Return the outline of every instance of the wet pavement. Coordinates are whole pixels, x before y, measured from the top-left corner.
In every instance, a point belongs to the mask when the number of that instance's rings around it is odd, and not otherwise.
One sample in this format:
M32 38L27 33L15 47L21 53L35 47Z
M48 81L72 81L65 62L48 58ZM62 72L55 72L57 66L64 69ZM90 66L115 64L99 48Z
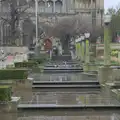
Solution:
M120 102L119 102L115 99L109 96L104 95L102 92L90 93L85 93L87 94L80 92L34 92L32 95L32 97L30 101L28 98L28 101L21 101L21 104L39 104L47 106L48 105L82 105L80 106L85 105L106 105L104 106L111 105L120 105Z
M3 120L119 120L120 118L120 117L119 113L111 113L105 112L105 113L89 112L88 113L86 112L87 113L81 112L77 113L79 112L76 113L78 114L74 113L75 115L66 112L64 115L59 113L55 112L55 114L51 114L51 113L46 114L45 112L43 113L37 112L39 111L34 112L30 112L31 111L27 112L14 114L5 114L7 115L2 114L2 116L0 113L0 115L2 119Z
M34 90L30 89L29 90L23 89L17 89L15 95L18 96L22 96L20 104L37 104L46 106L53 105L74 105L78 106L87 105L104 105L102 106L111 105L117 105L119 106L120 104L116 99L112 97L105 91L93 89L86 89L82 90L78 89L74 90L70 89L71 90L58 89L56 90L48 89L41 91L41 89ZM0 113L0 118L1 116L2 120L120 120L120 113L118 110L110 111L100 111L98 112L94 110L89 110L85 112L81 111L68 111L56 110L58 111L53 110L45 111L46 110L41 111L37 110L36 111L30 110L26 111L18 111L18 113L14 114L16 113L6 114ZM33 73L35 74L32 74L28 77L34 78L35 81L58 81L62 82L67 81L98 81L96 75L92 75L81 73L75 73L67 74L69 73L57 74L39 74Z
M34 117L24 117L20 118L22 117L18 118L18 120L24 120L22 119L27 120L113 120L111 119L117 120L118 116L117 118L114 116L50 116L52 117L48 116L44 117L45 116L38 116Z
M97 81L97 77L95 74L94 76L87 74L89 75L82 73L68 73L58 74L60 73L54 74L41 74L35 73L37 74L32 74L28 77L33 78L34 78L34 80L38 81L36 80L41 81L84 81L82 80L88 81L86 80L93 81Z

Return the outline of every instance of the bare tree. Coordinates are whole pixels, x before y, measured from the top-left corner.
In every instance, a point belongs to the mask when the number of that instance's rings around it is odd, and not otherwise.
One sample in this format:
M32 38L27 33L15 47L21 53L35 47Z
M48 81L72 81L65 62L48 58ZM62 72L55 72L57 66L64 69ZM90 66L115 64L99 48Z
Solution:
M54 26L56 27L54 27L52 32L53 36L58 37L60 38L64 49L69 49L67 48L68 46L68 42L71 36L74 36L82 34L86 32L90 32L91 34L91 39L90 37L91 43L95 43L96 45L96 41L97 37L101 36L103 33L103 28L102 30L101 26L96 26L94 30L94 31L93 33L92 24L92 20L91 16L75 16L73 17L66 18L62 20L57 24ZM95 53L95 48L94 51Z
M115 41L118 33L120 36L120 22L119 24L120 18L120 4L119 4L115 7L117 8L110 8L107 10L107 14L110 14L112 16L111 27L110 26L111 30L111 34L112 42L116 42Z
M1 0L0 2L5 5L5 4L9 7L5 9L7 10L8 8L8 11L4 13L4 12L3 10L3 14L7 14L7 18L6 16L1 16L1 19L6 22L6 23L10 25L11 31L11 44L15 44L16 35L18 30L19 23L22 17L25 13L26 10L30 7L28 3L27 4L26 0Z

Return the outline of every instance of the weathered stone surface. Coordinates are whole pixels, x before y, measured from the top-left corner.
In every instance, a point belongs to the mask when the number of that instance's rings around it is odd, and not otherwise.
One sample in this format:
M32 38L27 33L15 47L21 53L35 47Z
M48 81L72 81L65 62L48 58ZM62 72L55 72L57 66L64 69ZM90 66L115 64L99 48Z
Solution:
M113 69L109 67L105 66L107 67L100 67L98 71L98 79L101 84L103 84L107 82L112 82L113 80L112 75Z

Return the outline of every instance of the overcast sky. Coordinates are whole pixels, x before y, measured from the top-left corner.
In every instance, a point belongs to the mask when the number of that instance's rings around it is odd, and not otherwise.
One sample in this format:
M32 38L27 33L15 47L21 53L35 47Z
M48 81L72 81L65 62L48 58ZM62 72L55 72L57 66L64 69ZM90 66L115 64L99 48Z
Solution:
M120 0L104 0L104 4L105 8L106 9L113 6L114 8L119 2L120 4Z

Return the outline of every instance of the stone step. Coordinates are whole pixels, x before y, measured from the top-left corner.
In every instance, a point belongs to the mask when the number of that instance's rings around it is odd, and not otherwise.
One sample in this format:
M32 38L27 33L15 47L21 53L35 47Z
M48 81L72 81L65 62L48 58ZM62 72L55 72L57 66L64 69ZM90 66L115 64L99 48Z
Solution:
M53 69L55 70L51 69L44 69L44 73L72 73L83 72L83 69L76 69L72 70L66 69L68 70L64 69Z
M61 61L62 60L63 61L67 61L72 60L72 57L69 55L65 55L63 56L52 56L52 60L56 60Z
M90 89L95 88L100 88L100 85L62 85L56 84L58 85L32 85L32 88L38 89L36 88L41 89L42 88L47 89L56 88L54 89L64 88L62 89L67 88L72 88L70 89L74 88L78 88L81 89L82 88L87 89L92 88Z
M99 82L97 81L90 81L86 80L84 81L33 81L33 83L31 84L36 85L99 85Z
M50 87L49 92L77 92L75 91L79 92L83 92L84 90L84 93L88 93L89 91L90 94L94 94L95 92L99 93L101 89L99 88L71 88L73 89L69 88L51 88ZM32 92L36 92L34 93L39 92L48 92L48 89L46 88L39 88L41 89L37 88L38 89L34 88L36 89L32 89Z
M120 105L111 105L113 104L107 105L99 104L91 105L87 105L83 104L79 105L63 105L49 104L20 104L17 106L18 110L22 109L22 110L26 109L27 110L31 110L29 109L33 110L37 109L44 110L54 110L52 109L57 110L61 110L65 111L68 110L66 111L75 110L104 110L105 112L105 110L109 111L113 111L113 110L117 111L118 110L119 112L120 108Z

